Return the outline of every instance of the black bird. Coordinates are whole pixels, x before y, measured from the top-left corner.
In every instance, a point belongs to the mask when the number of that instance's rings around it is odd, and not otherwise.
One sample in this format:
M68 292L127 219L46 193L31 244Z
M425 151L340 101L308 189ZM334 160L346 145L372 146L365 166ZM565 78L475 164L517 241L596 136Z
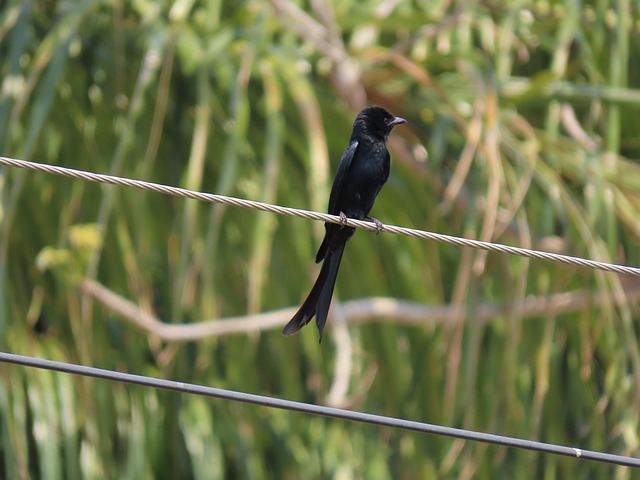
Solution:
M355 120L349 144L341 158L335 175L329 200L328 213L361 220L370 219L368 215L381 188L388 178L390 169L390 157L386 144L389 134L396 125L406 123L405 119L394 116L381 107L370 107L360 111ZM316 316L316 323L321 340L329 309L339 267L346 243L356 230L353 228L331 223L325 223L325 236L316 256L316 263L323 262L319 275L307 298L292 319L283 329L283 335L291 335L296 333Z

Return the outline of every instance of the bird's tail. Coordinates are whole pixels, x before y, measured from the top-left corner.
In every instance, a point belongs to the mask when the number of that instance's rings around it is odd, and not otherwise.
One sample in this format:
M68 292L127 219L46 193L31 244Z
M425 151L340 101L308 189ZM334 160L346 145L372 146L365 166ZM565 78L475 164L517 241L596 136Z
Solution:
M283 330L282 335L292 335L296 333L303 327L310 322L314 315L316 316L316 323L319 333L321 342L324 327L326 322L339 267L346 243L341 242L326 253L319 275L309 294L300 308Z

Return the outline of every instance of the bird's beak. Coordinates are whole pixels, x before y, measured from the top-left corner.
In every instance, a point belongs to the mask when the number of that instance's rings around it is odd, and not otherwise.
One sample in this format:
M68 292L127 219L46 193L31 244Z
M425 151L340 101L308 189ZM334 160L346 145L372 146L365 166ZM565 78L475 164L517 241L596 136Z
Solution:
M390 126L394 126L402 124L407 123L407 120L403 118L399 117L395 117L389 124Z

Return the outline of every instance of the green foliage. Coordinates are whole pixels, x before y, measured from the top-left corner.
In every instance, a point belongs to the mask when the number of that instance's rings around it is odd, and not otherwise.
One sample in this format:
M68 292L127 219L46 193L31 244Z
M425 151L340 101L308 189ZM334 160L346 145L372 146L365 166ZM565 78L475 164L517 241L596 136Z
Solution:
M379 104L410 121L392 135L392 175L372 211L382 222L640 266L640 141L640 84L639 5L631 2L425 2L224 2L213 0L164 2L40 1L8 0L0 11L0 154L319 211L325 210L333 170L347 141L353 116L366 103ZM172 324L257 313L296 305L313 282L313 257L324 230L319 223L4 168L0 173L0 348L11 352L312 402L329 402L376 413L639 457L640 362L637 303L624 300L637 285L616 275L452 247L390 235L358 233L348 245L338 282L336 299L383 296L460 309L465 319L407 326L395 318L340 327L332 320L322 346L312 326L295 338L282 338L278 329L178 343L165 343L130 325L80 292L79 281L89 278ZM632 478L625 468L342 422L4 365L0 371L0 476L14 478ZM540 308L528 316L516 307L530 296L571 295L589 291L595 300L568 309ZM501 307L489 320L478 320L488 304Z

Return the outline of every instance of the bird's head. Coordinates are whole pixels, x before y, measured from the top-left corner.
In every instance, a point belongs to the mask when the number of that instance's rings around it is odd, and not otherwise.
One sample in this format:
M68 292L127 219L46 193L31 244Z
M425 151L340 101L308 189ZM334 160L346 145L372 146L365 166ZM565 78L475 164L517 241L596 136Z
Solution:
M380 107L367 107L358 114L354 123L354 131L360 128L375 136L386 140L394 127L407 122L404 118L394 116L384 109Z

